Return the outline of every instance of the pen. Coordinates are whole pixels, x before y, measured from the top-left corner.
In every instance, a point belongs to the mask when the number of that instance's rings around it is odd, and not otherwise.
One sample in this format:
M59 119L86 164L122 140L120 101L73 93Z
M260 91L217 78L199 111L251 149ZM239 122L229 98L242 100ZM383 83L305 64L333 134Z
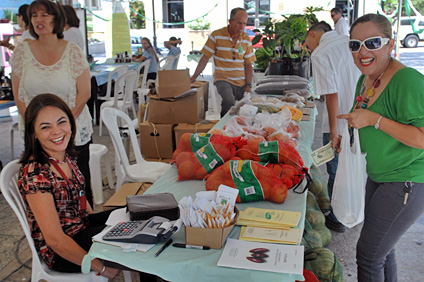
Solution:
M195 249L208 250L211 248L207 246L187 245L189 244L174 243L173 246L175 247L184 248Z
M174 241L171 239L169 239L158 251L154 256L156 257L166 248Z

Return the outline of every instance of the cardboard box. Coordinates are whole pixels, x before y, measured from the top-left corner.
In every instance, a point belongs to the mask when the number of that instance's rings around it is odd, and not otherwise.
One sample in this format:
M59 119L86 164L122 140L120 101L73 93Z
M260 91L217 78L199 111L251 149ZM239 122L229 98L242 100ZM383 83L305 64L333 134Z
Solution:
M311 108L301 108L302 113L302 117L301 120L304 121L310 121L311 119Z
M175 149L174 128L176 126L173 124L153 124L149 122L143 122L139 124L140 140L140 148L142 155L146 158L172 158L173 152Z
M152 184L148 184L140 182L137 182L133 183L129 183L123 184L119 190L115 192L115 194L111 197L109 199L103 206L104 210L109 210L115 208L121 208L125 206L126 206L126 197L130 195L140 195L144 193Z
M207 81L196 81L191 84L191 88L198 88L199 93L203 93L204 105L205 112L208 111L209 91L209 82Z
M175 97L191 89L190 82L190 77L188 68L183 70L158 70L158 80L156 86L156 90L158 98L166 98Z
M195 124L205 118L205 113L202 88L198 88L198 91L187 96L178 98L172 98L162 99L157 96L149 96L148 114L147 119L149 121L156 124L187 123Z
M203 121L195 124L181 123L177 125L174 129L175 133L175 144L178 146L181 136L185 133L206 133L214 126L215 126L218 121L213 121L205 120Z
M225 228L205 228L193 227L185 226L185 230L186 244L193 245L203 246L207 246L213 249L221 249L225 242L229 234L233 228L235 224L233 224ZM238 208L235 208L236 216L235 223L238 217L239 213Z

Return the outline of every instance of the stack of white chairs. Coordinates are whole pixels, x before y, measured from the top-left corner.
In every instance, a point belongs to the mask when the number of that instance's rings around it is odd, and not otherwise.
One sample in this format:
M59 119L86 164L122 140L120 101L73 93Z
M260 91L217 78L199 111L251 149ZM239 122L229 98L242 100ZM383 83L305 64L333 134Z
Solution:
M138 70L131 70L118 77L115 83L115 94L113 100L102 103L100 110L100 119L99 136L103 135L102 134L103 121L102 117L103 113L103 109L110 107L126 112L128 115L128 109L132 110L134 118L136 118L136 111L133 98L133 95L136 83L139 79L139 75Z

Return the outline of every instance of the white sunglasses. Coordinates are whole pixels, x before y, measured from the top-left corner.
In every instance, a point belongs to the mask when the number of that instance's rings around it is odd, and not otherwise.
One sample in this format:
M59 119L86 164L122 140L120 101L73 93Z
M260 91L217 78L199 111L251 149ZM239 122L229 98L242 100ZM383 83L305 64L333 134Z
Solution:
M364 46L366 50L371 51L375 51L380 49L390 41L390 38L384 38L380 36L374 36L376 37L371 37L366 39L362 41L354 39L349 40L349 48L352 53L359 52L361 48L362 44Z

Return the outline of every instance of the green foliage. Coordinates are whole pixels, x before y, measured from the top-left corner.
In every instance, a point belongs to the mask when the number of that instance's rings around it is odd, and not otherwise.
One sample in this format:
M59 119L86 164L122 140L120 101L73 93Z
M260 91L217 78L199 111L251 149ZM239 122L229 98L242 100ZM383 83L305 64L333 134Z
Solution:
M87 31L93 31L93 17L91 15L87 14L86 21Z
M134 1L134 0L130 2L130 7L132 8L130 11L131 28L136 29L144 29L145 27L145 19L142 17L146 15L145 14L144 3L141 1Z
M13 22L16 23L17 23L17 18L15 13L12 12L14 11L7 9L3 9L4 14L6 19L8 19Z
M210 22L203 17L201 18L196 20L190 23L188 26L191 30L209 30L210 28Z
M420 13L424 13L424 0L411 0L411 1L413 5Z
M255 51L256 61L256 67L260 68L265 69L268 67L268 62L272 59L273 55L273 48L267 47L263 47L265 48L259 48Z
M302 43L306 36L306 33L309 27L318 21L314 12L323 11L323 7L321 6L315 7L311 6L304 9L304 14L300 15L296 15L284 16L283 14L284 20L277 22L269 21L265 22L265 27L262 31L257 29L253 31L261 33L252 40L252 44L256 44L262 37L263 46L273 49L277 46L282 46L284 51L284 56L287 57L294 58L299 57L299 54L294 52L295 47L301 47L294 45ZM301 57L304 51L302 48Z

